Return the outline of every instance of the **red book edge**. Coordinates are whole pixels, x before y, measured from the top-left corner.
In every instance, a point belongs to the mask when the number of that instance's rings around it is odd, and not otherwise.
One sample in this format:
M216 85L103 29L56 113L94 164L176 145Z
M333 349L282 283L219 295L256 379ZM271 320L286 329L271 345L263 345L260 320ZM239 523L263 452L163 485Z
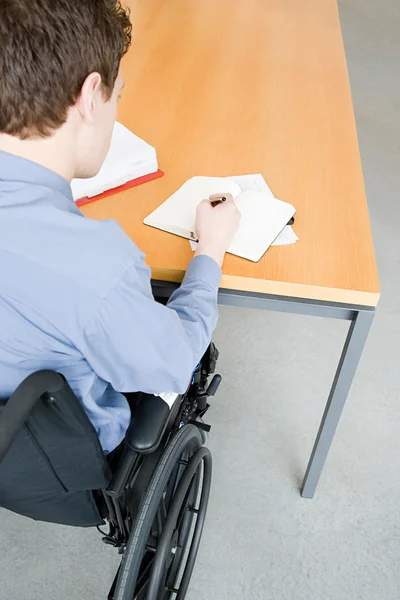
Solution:
M139 177L127 182L124 184L114 188L107 190L100 194L96 195L92 197L85 197L81 198L76 201L76 205L80 207L95 201L102 199L120 192L142 184L155 179L162 177L165 173L160 169L155 172Z

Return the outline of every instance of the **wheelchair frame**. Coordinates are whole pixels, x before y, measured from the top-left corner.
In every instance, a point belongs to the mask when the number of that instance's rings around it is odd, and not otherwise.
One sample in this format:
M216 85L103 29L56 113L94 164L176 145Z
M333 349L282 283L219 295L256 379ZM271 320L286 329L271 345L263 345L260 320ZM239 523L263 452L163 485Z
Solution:
M135 427L135 423L149 422L140 412L146 411L151 404L143 400L132 414L132 431L117 468L106 490L101 490L108 514L109 532L103 535L103 542L117 547L123 558L108 595L108 600L157 600L161 598L170 598L172 593L180 600L185 597L196 558L204 524L210 490L212 461L210 451L202 446L204 439L197 430L209 431L209 427L198 420L208 409L207 397L215 394L221 380L220 375L215 375L211 383L207 385L208 376L214 372L218 353L212 344L194 374L192 383L184 396L178 396L167 418L156 426L156 435L150 436L143 444L143 435L135 436L139 429ZM137 576L134 593L126 582L130 575L132 553L137 552L137 543L132 552L133 540L137 542L138 516L151 501L145 491L151 489L153 480L163 474L165 459L174 444L178 446L178 457L166 487L167 506L163 507L164 519L158 538L159 546L154 546L154 525L150 523L153 545L147 543L145 551L154 556L152 565L143 555L141 569L136 565ZM184 526L184 548L179 549L180 564L174 566L180 533L177 528L178 519ZM188 452L184 442L180 449L179 443L185 436L198 441L195 450ZM185 512L191 513L191 523L184 522ZM157 508L157 527L160 528L160 516ZM165 596L160 594L161 586L165 586ZM161 464L161 473L157 475L157 471ZM193 530L190 538L188 528ZM167 582L168 570L171 574ZM179 577L179 588L176 582Z

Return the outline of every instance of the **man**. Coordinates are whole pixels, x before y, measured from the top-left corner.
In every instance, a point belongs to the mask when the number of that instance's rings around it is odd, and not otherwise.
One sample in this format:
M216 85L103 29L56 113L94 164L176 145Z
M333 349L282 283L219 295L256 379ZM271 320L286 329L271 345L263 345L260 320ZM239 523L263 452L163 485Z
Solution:
M0 0L0 397L7 397L28 374L45 367L63 373L84 407L98 434L104 450L108 453L122 441L130 420L130 408L122 392L185 392L192 372L208 345L217 321L217 293L224 254L238 228L239 214L231 200L214 208L206 201L199 206L196 225L199 244L181 287L174 293L166 307L154 301L151 291L149 270L140 251L114 221L97 222L84 218L74 204L69 183L74 177L94 177L107 154L116 113L117 101L124 84L119 62L130 45L131 25L127 14L116 0Z

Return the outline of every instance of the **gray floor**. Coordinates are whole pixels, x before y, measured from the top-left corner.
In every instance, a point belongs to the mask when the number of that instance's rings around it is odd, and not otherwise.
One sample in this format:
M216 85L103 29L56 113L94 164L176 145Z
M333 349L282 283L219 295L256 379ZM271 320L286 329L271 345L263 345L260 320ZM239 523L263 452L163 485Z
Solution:
M213 432L211 443L216 465L210 510L203 543L188 600L398 600L400 596L400 460L399 456L400 262L400 145L400 0L340 0L340 8L383 294L373 329L315 500L301 500L297 490L307 461L345 332L346 323L268 313L223 308L216 340L221 351L220 367L225 384L212 411ZM113 550L100 543L97 533L38 524L0 511L0 600L104 599L117 563Z

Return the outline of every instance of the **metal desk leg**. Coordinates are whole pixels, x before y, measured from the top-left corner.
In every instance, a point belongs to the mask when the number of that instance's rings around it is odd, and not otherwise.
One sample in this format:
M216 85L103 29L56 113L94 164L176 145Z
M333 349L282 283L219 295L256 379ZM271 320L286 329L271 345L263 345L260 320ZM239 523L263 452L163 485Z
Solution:
M327 456L353 379L374 317L374 310L359 311L354 313L329 396L302 485L301 494L303 498L313 498Z

